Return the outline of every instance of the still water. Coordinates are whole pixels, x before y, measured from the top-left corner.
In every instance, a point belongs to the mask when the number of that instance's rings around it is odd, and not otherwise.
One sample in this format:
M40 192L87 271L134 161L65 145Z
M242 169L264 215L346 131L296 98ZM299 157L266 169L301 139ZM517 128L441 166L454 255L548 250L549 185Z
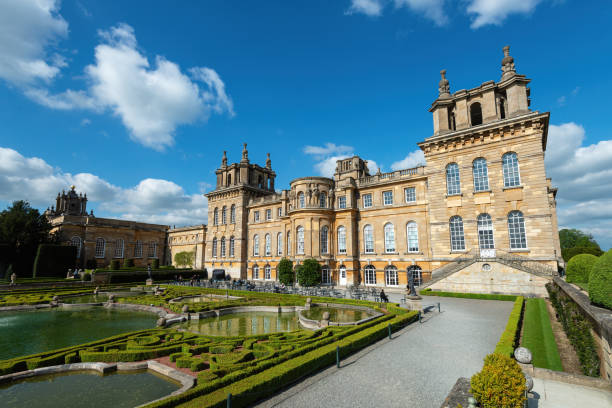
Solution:
M245 312L243 313L234 313L221 316L197 320L192 320L180 324L175 327L184 329L188 331L204 335L229 336L240 336L271 333L276 332L286 332L300 329L299 321L297 313L291 312L282 313L270 312Z

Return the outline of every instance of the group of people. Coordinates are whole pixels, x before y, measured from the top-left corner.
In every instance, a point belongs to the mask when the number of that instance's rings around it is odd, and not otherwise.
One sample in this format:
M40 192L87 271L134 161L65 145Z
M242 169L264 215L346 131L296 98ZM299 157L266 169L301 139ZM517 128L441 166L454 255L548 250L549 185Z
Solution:
M68 269L67 275L66 278L69 279L73 279L79 278L81 274L84 271L81 269L76 269L73 271L72 269Z

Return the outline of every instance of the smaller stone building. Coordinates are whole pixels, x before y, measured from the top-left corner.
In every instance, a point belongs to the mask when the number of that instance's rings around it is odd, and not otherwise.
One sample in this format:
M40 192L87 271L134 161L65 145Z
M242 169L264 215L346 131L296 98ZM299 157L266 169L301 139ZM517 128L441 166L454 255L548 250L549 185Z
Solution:
M196 225L170 229L168 232L168 262L175 266L185 266L200 270L204 268L205 248L207 225ZM194 252L193 265L177 265L174 259L176 254L181 252Z

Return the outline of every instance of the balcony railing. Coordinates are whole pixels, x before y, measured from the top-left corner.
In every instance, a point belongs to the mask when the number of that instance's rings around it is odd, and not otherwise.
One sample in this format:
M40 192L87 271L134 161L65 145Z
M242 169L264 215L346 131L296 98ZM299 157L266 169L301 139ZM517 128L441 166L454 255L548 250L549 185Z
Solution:
M370 176L363 177L359 179L359 185L363 186L365 185L374 184L391 180L409 178L415 176L419 176L424 175L424 166L420 166L413 168L401 170L392 172L375 174Z

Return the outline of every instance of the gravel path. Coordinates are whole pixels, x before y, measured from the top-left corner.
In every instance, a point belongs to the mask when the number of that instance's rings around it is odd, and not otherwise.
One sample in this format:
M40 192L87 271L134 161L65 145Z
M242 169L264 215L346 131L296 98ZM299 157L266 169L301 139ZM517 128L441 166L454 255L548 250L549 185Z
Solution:
M492 352L507 322L513 303L505 301L474 300L436 297L424 297L423 305L441 302L442 314L433 313L423 324L415 323L392 340L378 345L355 360L338 369L331 368L260 404L264 408L274 406L297 408L328 407L431 407L439 408L458 377L469 377L481 369L484 356Z

